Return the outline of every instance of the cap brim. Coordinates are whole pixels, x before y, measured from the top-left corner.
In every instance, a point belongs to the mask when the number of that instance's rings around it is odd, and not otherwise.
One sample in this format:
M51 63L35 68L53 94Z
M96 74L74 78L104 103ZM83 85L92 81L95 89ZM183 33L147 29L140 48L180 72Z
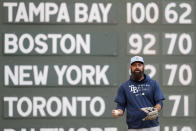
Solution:
M144 64L144 62L140 61L135 61L131 63L131 65L136 62L138 62Z

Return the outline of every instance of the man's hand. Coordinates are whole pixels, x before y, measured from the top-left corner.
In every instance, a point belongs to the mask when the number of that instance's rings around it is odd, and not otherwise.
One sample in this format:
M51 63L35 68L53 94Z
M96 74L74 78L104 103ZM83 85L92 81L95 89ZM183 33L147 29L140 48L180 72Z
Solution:
M160 104L156 104L155 107L158 111L159 112L160 112L162 108Z
M118 118L118 117L123 115L123 110L119 109L115 109L117 110L112 110L112 114L114 118Z

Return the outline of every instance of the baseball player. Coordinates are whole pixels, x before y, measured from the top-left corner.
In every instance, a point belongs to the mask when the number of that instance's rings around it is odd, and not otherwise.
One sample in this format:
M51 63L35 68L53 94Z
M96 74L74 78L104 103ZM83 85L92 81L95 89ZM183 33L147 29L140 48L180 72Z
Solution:
M144 61L142 57L138 56L133 56L130 61L131 66L130 64L131 75L129 80L120 85L118 89L117 94L114 101L118 104L115 110L112 110L112 115L116 118L123 115L126 108L126 111L127 115L126 120L128 127L128 131L160 131L160 128L158 120L158 112L161 111L161 110L163 106L163 102L162 102L165 98L161 90L157 81L156 80L152 80L148 75L144 73Z

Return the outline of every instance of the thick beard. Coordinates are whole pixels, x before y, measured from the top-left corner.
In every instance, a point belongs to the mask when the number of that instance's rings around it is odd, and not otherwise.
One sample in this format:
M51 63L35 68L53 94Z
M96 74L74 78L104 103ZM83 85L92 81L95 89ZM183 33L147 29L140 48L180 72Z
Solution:
M142 76L144 75L144 71L139 71L141 72L137 73L133 71L131 71L131 76L134 81L138 81L141 80Z

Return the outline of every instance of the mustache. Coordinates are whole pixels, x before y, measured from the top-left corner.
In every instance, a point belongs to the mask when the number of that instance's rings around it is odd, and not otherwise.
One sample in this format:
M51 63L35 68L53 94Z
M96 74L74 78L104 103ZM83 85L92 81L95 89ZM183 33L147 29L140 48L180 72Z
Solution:
M135 69L134 72L136 71L140 71L141 73L141 70L137 69Z

